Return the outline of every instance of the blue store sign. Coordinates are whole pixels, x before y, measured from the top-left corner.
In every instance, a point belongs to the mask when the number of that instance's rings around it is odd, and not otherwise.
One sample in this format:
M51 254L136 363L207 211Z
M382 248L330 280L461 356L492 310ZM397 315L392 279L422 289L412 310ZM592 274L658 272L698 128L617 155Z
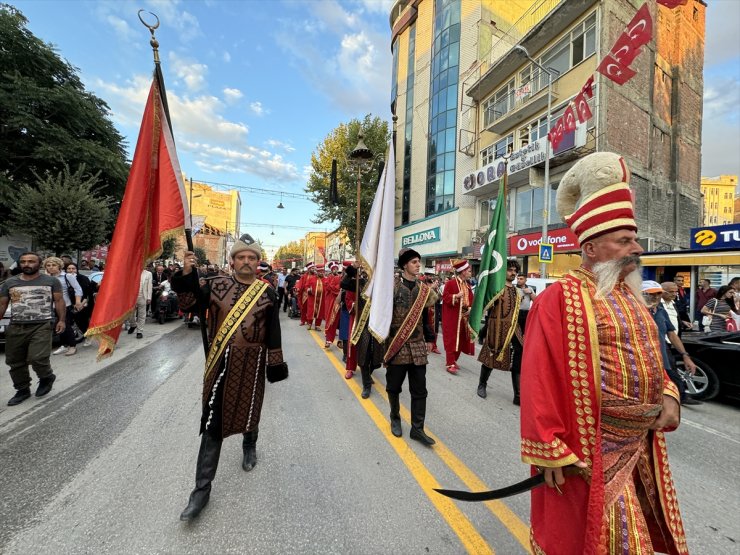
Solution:
M740 224L731 224L727 225L702 227L698 228L692 228L691 233L691 249L706 249L710 250L717 249L723 249L740 248Z
M431 229L422 231L402 237L401 246L404 247L410 247L421 244L436 242L441 241L440 227L436 227Z

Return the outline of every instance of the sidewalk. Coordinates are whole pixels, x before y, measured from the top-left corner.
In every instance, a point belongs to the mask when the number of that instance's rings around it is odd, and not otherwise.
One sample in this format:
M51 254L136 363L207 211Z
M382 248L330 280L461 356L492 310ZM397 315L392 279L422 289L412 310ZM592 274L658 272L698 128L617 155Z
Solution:
M94 341L90 347L83 347L81 342L77 348L77 354L72 356L52 355L51 362L53 370L57 377L51 392L45 397L37 398L33 395L39 381L32 368L30 371L33 382L31 388L32 394L31 398L14 407L7 406L7 402L15 393L9 373L9 368L5 362L5 347L0 345L0 406L0 428L10 420L21 416L37 407L41 403L75 385L89 376L121 360L156 341L166 334L184 326L182 320L172 320L162 325L148 318L143 339L136 339L135 334L129 335L125 330L121 333L117 347L112 356L96 363L97 345Z

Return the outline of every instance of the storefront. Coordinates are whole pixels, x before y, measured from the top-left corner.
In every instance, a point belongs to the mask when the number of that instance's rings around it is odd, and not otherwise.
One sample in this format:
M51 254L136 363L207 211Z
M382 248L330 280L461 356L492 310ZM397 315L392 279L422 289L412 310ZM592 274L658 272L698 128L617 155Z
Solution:
M642 255L643 272L644 278L659 281L671 281L677 276L684 277L684 287L691 290L691 311L693 315L698 284L700 279L708 279L712 287L716 289L729 283L732 278L740 276L740 224L729 225L695 228L691 229L691 250L659 253L647 253Z
M402 248L413 248L422 256L422 267L440 269L438 270L444 272L450 263L450 259L461 257L459 230L459 209L454 209L447 212L416 222L402 226L396 228L396 252Z
M548 278L558 278L581 265L581 256L577 238L569 228L561 228L548 230L548 243L553 245L553 261L548 266ZM508 255L519 259L522 266L522 272L531 277L540 277L538 255L539 247L542 237L542 233L531 233L511 236L508 240Z

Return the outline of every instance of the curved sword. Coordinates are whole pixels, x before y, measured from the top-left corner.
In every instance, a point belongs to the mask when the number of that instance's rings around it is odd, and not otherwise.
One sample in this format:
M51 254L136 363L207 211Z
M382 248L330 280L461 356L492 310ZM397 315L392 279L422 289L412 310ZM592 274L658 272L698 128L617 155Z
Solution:
M459 490L439 489L433 490L452 499L464 501L475 502L493 500L504 498L522 493L543 485L545 482L544 474L540 473L531 477L506 487L494 490L478 492L471 492ZM585 473L583 469L570 465L563 468L563 472L565 476L571 476L578 475L583 477Z

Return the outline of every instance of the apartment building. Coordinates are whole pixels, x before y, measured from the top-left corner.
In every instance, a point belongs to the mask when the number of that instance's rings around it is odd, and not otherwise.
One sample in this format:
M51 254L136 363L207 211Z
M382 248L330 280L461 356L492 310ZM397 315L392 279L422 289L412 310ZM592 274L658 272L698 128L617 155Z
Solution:
M621 87L596 72L598 65L643 2L624 0L397 0L391 11L393 62L392 110L398 116L396 246L412 246L423 255L425 265L441 267L451 257L466 256L475 264L494 209L502 174L507 173L507 210L509 226L509 255L519 256L530 274L537 273L536 255L544 218L555 255L547 273L558 276L580 263L576 240L560 221L554 207L558 182L579 158L597 150L622 153L631 168L640 232L646 250L669 250L689 247L689 230L700 223L701 116L703 87L704 4L697 0L672 10L648 2L653 22L653 38L631 65L638 75ZM545 162L548 99L551 106L550 126L556 122L592 74L594 94L589 103L593 117L565 136L549 157L550 204L544 207Z
M735 193L738 182L738 177L733 175L721 175L717 177L701 177L701 192L704 200L703 207L703 226L724 225L734 223L735 203Z

